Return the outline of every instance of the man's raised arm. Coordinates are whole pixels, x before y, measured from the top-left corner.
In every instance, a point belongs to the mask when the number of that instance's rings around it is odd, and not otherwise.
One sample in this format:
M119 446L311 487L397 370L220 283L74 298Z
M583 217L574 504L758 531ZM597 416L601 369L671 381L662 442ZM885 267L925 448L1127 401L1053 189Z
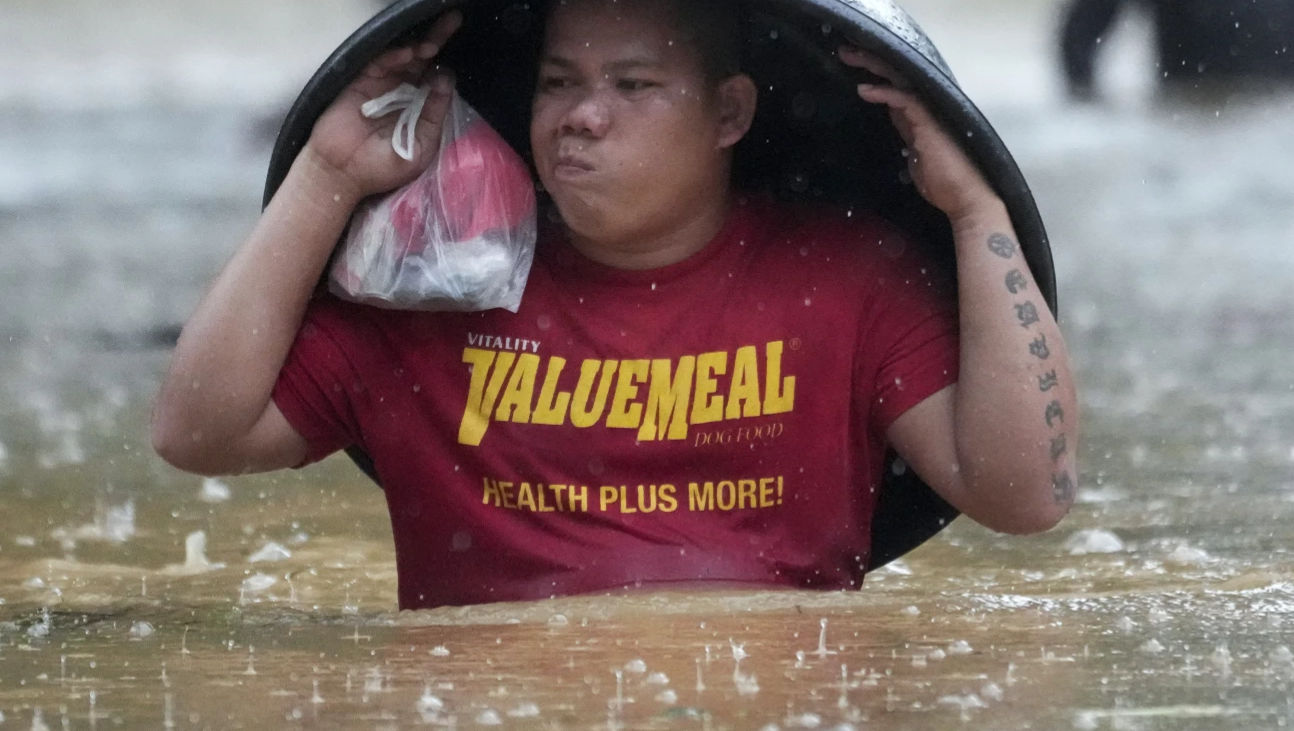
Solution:
M356 204L366 196L392 189L412 180L433 160L453 85L447 74L438 73L416 129L415 159L405 162L391 150L392 120L366 120L359 111L364 102L385 93L402 81L419 80L443 45L462 22L456 11L440 18L419 45L391 50L374 61L319 118L309 139L247 240L235 252L184 327L153 411L152 440L159 455L178 468L208 474L271 470L298 464L306 455L306 444L272 403L271 393L302 321L310 296Z
M862 98L889 106L891 118L908 147L912 178L923 196L948 216L954 233L957 264L960 347L959 380L901 415L890 427L887 435L894 448L935 491L968 516L994 530L1015 533L1037 532L1052 527L1065 515L1074 500L1077 481L1078 412L1076 390L1063 338L1020 249L1005 205L919 100L902 88L902 79L874 59L847 47L839 52L844 63L864 67L892 81L894 86L860 85Z

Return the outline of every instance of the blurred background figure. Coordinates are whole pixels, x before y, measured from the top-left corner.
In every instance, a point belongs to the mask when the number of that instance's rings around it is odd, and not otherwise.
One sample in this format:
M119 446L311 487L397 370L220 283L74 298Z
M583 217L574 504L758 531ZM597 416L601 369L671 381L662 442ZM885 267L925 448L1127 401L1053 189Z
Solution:
M1096 69L1099 49L1121 13L1130 5L1150 14L1155 41L1156 75L1165 91L1185 91L1239 82L1262 85L1275 81L1294 81L1294 0L1070 0L1062 19L1060 46L1068 93L1075 98L1085 99L1097 96Z

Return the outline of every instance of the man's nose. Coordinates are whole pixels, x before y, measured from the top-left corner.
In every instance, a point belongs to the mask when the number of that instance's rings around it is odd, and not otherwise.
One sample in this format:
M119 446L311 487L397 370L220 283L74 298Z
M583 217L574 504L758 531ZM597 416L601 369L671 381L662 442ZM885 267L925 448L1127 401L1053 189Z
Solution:
M574 99L563 118L562 127L563 133L581 136L602 137L610 126L611 114L610 104L603 89L592 89Z

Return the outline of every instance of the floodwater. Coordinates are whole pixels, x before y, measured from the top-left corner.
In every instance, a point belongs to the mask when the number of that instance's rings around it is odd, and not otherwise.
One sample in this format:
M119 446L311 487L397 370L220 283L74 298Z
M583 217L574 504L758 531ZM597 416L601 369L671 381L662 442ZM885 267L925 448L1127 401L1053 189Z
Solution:
M373 8L360 0L181 3L6 0L0 11L0 575L0 727L22 729L493 726L532 728L811 728L1266 729L1294 724L1294 365L1294 148L1288 141L1294 94L1230 95L1172 103L1152 98L1136 25L1109 40L1111 92L1104 105L1072 106L1060 97L1051 50L1055 3L1014 0L914 0L908 3L1030 178L1053 241L1063 321L1077 364L1086 419L1081 500L1061 527L1039 537L999 537L962 519L853 593L639 594L397 614L390 532L379 493L341 457L300 472L210 481L172 471L148 450L148 405L168 356L164 344L254 219L275 120L315 66Z

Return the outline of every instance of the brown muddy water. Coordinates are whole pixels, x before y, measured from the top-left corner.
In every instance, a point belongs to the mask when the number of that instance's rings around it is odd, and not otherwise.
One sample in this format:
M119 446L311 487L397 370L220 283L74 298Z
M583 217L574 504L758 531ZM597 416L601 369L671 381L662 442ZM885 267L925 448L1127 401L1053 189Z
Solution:
M1136 24L1110 40L1111 93L1102 105L1076 106L1060 97L1051 48L1054 2L917 0L908 3L1024 168L1047 221L1056 258L1063 325L1077 361L1086 420L1080 502L1061 526L1039 537L1001 537L961 520L853 593L645 593L397 614L392 545L381 495L341 457L299 472L210 481L173 471L148 451L148 405L168 356L163 344L255 217L275 119L321 59L373 9L359 0L193 3L10 0L0 7L0 623L0 727L7 729L516 727L521 728L803 728L1270 729L1294 724L1294 365L1294 147L1289 144L1294 97L1287 92L1175 102L1152 98Z

